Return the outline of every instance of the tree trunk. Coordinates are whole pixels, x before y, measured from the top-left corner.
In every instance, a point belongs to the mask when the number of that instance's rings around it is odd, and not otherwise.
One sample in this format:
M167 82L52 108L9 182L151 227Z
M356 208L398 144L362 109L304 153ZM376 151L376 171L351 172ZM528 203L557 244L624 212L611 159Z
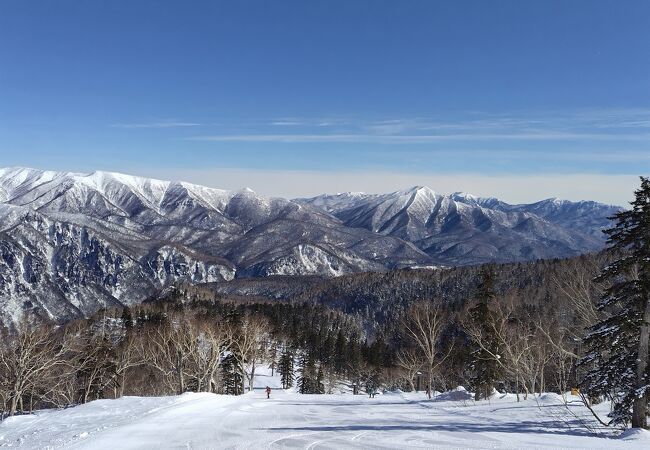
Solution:
M15 395L14 395L11 400L9 414L9 416L14 416L17 410L18 402L18 397Z
M640 328L639 345L637 360L636 375L636 388L640 389L647 385L646 375L648 363L648 359L650 336L650 296L645 300L645 308L643 316L643 321ZM648 428L646 411L648 399L648 392L645 392L642 396L635 398L633 405L632 418L632 428Z
M185 391L183 372L182 363L182 355L180 351L177 354L177 372L179 391L179 395L184 393Z
M248 388L249 392L252 392L253 390L253 385L255 373L255 361L253 361L252 364L251 368L251 372L249 380L249 384Z
M118 390L118 398L120 398L124 396L126 372L125 372L121 374Z
M14 382L12 399L10 405L9 416L13 416L16 412L18 407L18 401L22 394L22 384L20 381L22 375L16 374L16 381Z
M519 375L517 374L515 378L516 378L515 385L516 396L517 402L520 402L519 384Z
M217 384L215 378L216 369L212 369L214 370L211 370L207 379L207 392L217 393L216 392L216 388Z

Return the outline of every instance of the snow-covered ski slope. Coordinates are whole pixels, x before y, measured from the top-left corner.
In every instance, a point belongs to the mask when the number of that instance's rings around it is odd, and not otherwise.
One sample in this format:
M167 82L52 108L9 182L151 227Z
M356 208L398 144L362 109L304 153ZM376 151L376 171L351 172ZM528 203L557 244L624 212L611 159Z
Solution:
M101 400L60 411L42 411L33 415L11 418L0 424L0 447L39 449L58 448L83 449L248 449L281 448L326 449L367 448L398 449L415 448L482 448L506 449L543 448L630 449L650 448L649 432L629 433L616 439L598 427L585 408L576 403L565 408L558 395L550 394L518 403L509 395L476 404L462 399L464 392L442 394L430 401L421 394L386 394L370 399L362 395L304 395L274 389L270 401L260 389L252 393L237 397L208 394L189 394L173 397L150 398L128 397L116 400Z

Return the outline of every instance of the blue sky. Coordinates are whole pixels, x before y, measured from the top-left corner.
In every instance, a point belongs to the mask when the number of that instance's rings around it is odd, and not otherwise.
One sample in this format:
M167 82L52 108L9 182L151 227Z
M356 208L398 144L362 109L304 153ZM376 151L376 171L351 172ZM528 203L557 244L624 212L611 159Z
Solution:
M518 202L554 196L621 203L629 198L638 176L650 173L650 1L486 1L189 1L54 1L0 0L0 166L23 166L72 171L115 170L128 173L187 180L224 188L250 186L264 194L294 196L347 190L388 191L421 183L444 192L462 190Z

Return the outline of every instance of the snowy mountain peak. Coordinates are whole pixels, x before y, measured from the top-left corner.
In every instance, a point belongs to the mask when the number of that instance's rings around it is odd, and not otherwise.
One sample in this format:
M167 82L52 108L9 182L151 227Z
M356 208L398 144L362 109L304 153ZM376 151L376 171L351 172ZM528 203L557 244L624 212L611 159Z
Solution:
M448 197L454 201L459 202L463 204L474 205L486 208L492 209L497 207L501 204L505 204L498 199L494 197L479 197L475 195L463 192L455 192L451 194Z
M602 231L617 208L590 202L575 203L551 199L527 205L515 205L462 193L443 196L422 185L386 194L347 193L292 200L259 196L250 189L226 191L183 182L159 180L103 171L87 173L59 172L22 168L0 168L0 301L0 319L3 311L20 311L23 305L37 305L53 317L80 315L99 306L139 300L176 282L204 283L241 277L287 274L334 276L357 271L377 271L400 267L472 264L570 256L604 247ZM78 305L79 298L95 298L86 305Z
M436 192L430 188L426 186L414 186L404 191L398 191L398 193L405 193L424 196L429 197L436 197Z
M55 210L65 203L67 212L82 212L70 210L71 205L77 204L81 210L88 207L87 201L91 200L101 209L114 213L116 207L126 213L138 204L142 205L159 213L165 201L180 195L188 195L198 202L217 208L233 195L228 191L215 189L184 182L167 181L123 174L115 172L97 171L86 173L44 171L36 169L19 168L0 169L0 201L24 205L29 205L35 209L48 208Z
M451 194L448 197L455 201L458 201L466 203L478 203L479 199L479 197L475 196L475 195L463 192L455 192Z
M547 201L556 205L560 205L570 203L568 200L562 199L555 197L548 199Z
M250 194L254 195L256 194L254 190L249 187L245 187L237 191L237 193L246 194Z

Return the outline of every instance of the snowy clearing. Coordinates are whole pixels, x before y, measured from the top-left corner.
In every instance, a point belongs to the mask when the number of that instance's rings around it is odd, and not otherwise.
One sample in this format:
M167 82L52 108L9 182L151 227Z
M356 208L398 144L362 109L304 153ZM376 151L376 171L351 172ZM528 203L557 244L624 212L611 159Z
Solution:
M200 449L246 448L482 448L540 448L631 449L650 448L650 433L643 431L628 432L616 439L598 427L584 407L576 403L565 408L558 395L550 394L518 403L510 394L479 404L463 399L467 394L463 391L441 394L429 401L422 394L387 393L370 399L362 395L304 395L275 389L269 401L261 390L237 397L208 394L186 394L181 396L153 398L127 397L116 400L101 400L60 411L41 411L33 415L11 418L0 424L0 447L34 448L117 449L185 448Z

